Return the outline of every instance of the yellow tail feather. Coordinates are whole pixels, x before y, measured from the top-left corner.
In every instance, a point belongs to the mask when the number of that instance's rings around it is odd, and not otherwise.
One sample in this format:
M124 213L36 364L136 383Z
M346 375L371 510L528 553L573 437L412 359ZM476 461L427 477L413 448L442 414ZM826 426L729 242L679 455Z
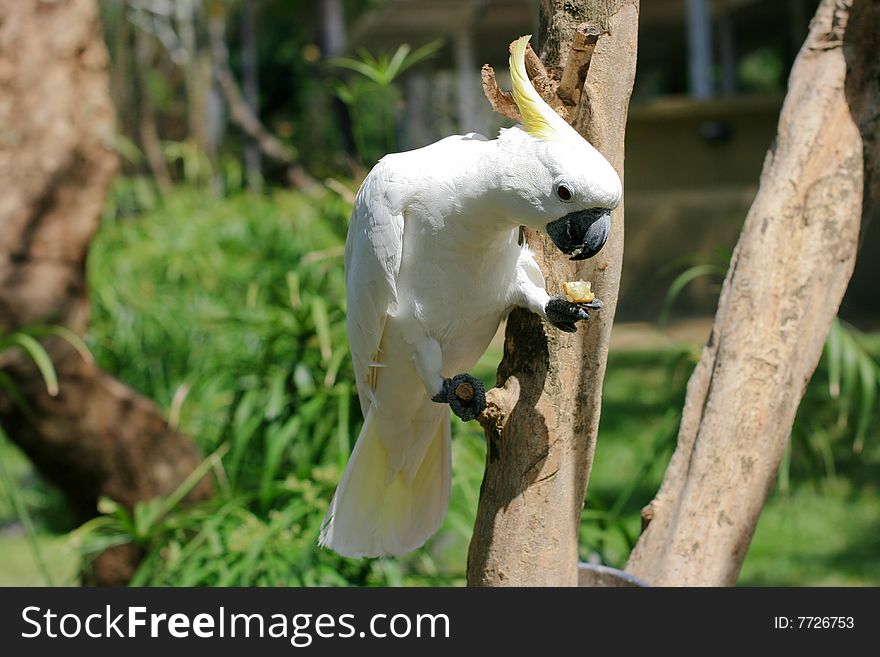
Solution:
M409 462L393 470L390 463L401 459L391 459L380 438L374 410L370 411L323 524L318 544L345 556L368 557L400 555L418 548L440 527L447 512L451 477L450 468L450 426L447 410L438 406L437 419L421 453L409 455ZM421 443L418 436L414 436L413 444Z

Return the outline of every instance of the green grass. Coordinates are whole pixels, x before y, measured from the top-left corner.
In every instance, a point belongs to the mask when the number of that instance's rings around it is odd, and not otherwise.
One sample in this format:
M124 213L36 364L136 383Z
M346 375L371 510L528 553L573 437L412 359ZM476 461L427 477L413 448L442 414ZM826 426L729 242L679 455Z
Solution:
M46 579L34 560L33 551L26 537L17 529L0 532L0 586L48 586ZM37 535L38 544L52 579L53 586L73 586L78 583L77 578L79 559L68 543L65 537L41 531Z
M847 484L812 486L806 484L797 487L790 495L773 495L763 513L739 580L740 585L813 586L880 586L880 495L876 486L857 487Z
M37 521L34 538L53 585L75 585L79 564L78 556L68 545L65 531L70 528L69 511L59 493L39 479L26 456L17 448L0 438L0 457L12 482L19 492L21 501ZM49 584L25 532L25 527L19 520L13 502L4 486L0 485L0 586L45 586Z
M581 556L585 559L599 558L605 564L622 568L640 530L640 511L657 490L674 445L675 432L683 399L683 387L691 362L689 350L670 349L658 351L611 352L604 386L600 433L585 508L581 533Z

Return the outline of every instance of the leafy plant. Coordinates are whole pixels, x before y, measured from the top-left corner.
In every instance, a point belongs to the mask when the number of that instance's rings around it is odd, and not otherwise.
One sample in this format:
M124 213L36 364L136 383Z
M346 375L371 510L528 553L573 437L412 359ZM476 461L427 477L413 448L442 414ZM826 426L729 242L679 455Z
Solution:
M622 568L640 533L639 510L645 502L637 499L647 481L659 481L675 446L675 441L681 417L680 408L670 408L662 417L658 427L650 438L633 473L627 481L623 481L611 499L592 493L581 515L580 541L582 561L595 561L607 565Z
M358 49L358 57L337 57L330 60L329 64L352 71L360 77L350 81L337 80L334 86L335 94L347 107L351 116L352 132L358 153L363 163L370 165L386 153L397 150L397 106L401 101L401 94L393 84L406 70L435 55L443 44L443 40L435 40L415 50L407 44L401 44L391 56L385 53L374 56L364 48Z
M386 87L391 85L402 73L420 62L433 56L443 44L442 39L437 39L413 51L407 43L399 46L393 55L382 53L374 57L367 49L361 48L357 51L359 59L348 57L337 57L331 60L331 64L354 71L371 80L380 86Z
M855 418L854 428L853 451L859 453L863 451L866 437L876 406L877 390L880 383L880 361L868 346L866 336L852 326L834 317L825 347L825 362L827 369L829 397L838 402L838 413L836 425L841 430L853 425L851 418Z
M791 471L795 469L809 476L824 478L826 483L836 483L841 464L863 457L869 439L878 436L880 424L880 408L877 403L877 390L880 385L880 349L862 333L836 317L832 323L822 359L806 391L798 411L792 431L792 439L784 455L779 475L780 488L786 492L790 489Z
M737 67L737 81L745 91L778 92L783 89L787 69L784 57L777 48L769 47L759 47L741 57Z
M181 141L166 141L162 143L162 154L169 167L183 183L179 188L219 195L236 195L245 190L246 184L244 169L239 159L225 154L220 156L216 167L192 138ZM137 174L116 177L110 186L102 214L104 223L159 210L163 201L163 195L153 176ZM118 155L136 168L143 162L144 157L137 145L124 137L116 136L113 145Z
M720 248L711 252L708 256L701 254L687 255L672 262L665 266L658 272L658 276L664 276L669 272L674 271L687 264L673 279L669 284L657 322L659 327L663 329L667 326L672 309L676 301L688 285L700 278L710 278L715 285L713 289L720 293L720 286L726 274L731 256L729 251Z
M48 336L56 336L68 342L87 360L91 360L91 355L82 340L70 330L61 326L42 327L38 326L19 330L7 335L0 337L0 358L14 350L22 352L36 365L46 387L47 394L54 396L58 394L59 387L57 374L49 354L37 338ZM2 457L0 460L0 483L10 501L15 514L24 529L32 553L38 568L49 586L53 586L53 580L36 538L35 526L27 504L7 468ZM13 376L6 371L0 370L0 386L6 393L12 402L16 404L26 413L32 412L20 394ZM0 442L10 442L4 430L0 426Z

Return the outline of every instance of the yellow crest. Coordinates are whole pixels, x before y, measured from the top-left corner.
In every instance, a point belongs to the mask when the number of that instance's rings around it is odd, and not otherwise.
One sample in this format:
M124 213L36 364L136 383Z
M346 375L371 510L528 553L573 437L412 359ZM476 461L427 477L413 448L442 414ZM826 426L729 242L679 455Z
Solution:
M531 35L526 35L519 38L515 43L509 59L509 65L512 82L512 91L513 97L522 118L522 125L526 132L532 136L537 138L555 141L561 141L570 136L569 130L573 130L539 95L529 80L525 64L525 54Z

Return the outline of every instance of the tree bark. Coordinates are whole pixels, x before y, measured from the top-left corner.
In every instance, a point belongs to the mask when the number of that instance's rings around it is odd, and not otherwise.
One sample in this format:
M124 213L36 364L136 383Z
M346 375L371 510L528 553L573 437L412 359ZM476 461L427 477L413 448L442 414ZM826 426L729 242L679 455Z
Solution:
M623 245L623 206L612 213L612 233L603 250L592 260L576 263L564 258L545 236L531 233L526 236L545 275L549 292L558 292L563 281L589 279L606 306L573 335L545 326L536 315L516 309L507 322L504 357L498 371L498 389L489 392L491 414L483 418L488 443L486 468L468 561L468 583L473 586L510 585L578 585L578 526L594 452L599 419L601 391L618 292ZM580 66L582 92L577 106L567 107L574 126L600 150L623 177L624 130L635 70L639 0L584 0L580 2L545 0L542 4L542 55L552 81L572 78L563 71L567 61L584 54L570 50L574 34L589 20L600 35L590 58ZM566 84L566 97L571 98L571 84Z
M736 580L763 505L771 487L804 389L818 362L829 327L842 298L854 266L861 214L876 197L876 178L866 187L863 181L876 173L880 67L877 57L880 36L880 3L874 0L823 0L792 70L775 143L767 155L758 193L748 215L725 280L711 336L689 384L677 446L657 496L642 512L646 527L631 556L626 571L654 585L732 585Z
M90 314L85 279L85 263L88 246L99 222L107 188L117 166L111 147L115 122L108 87L108 63L94 0L71 0L62 3L33 0L0 0L0 179L5 182L0 204L0 331L8 332L37 324L62 324L82 335ZM0 367L13 375L16 387L26 403L25 409L0 391L0 422L10 437L22 447L42 473L61 488L84 518L95 514L98 495L107 495L129 506L140 500L171 492L201 459L197 449L189 440L169 428L157 406L81 358L66 342L48 339L46 346L59 373L60 393L50 398L35 367L25 358L7 355L0 362ZM96 582L122 584L132 572L136 551L120 560L123 550L96 564ZM190 500L210 494L210 482L205 480L190 493Z

